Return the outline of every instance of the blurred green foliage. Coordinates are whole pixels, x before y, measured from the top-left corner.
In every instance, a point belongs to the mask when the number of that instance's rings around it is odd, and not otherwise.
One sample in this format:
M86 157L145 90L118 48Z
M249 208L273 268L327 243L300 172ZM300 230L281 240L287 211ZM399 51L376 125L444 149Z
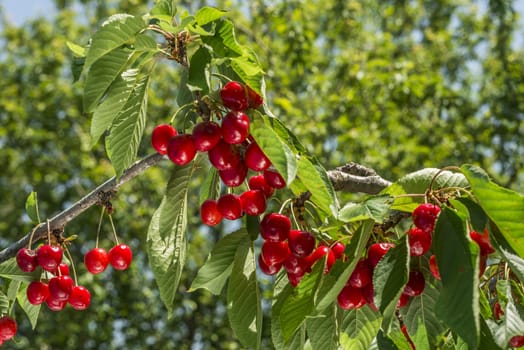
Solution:
M328 169L352 161L368 165L390 181L419 168L474 163L488 170L496 182L520 191L524 189L524 50L524 29L518 26L519 15L514 1L498 0L467 2L448 1L262 0L220 0L216 1L179 1L180 10L194 11L207 3L231 10L241 43L253 46L265 68L269 106ZM123 12L142 14L148 11L142 0L55 0L56 13L15 26L0 12L0 165L0 250L30 230L31 224L24 212L25 197L33 190L38 192L42 217L49 217L73 203L113 174L101 142L90 150L89 118L82 113L82 82L73 84L71 71L72 57L66 46L66 39L84 45L100 23L111 14ZM156 347L164 349L236 349L240 347L228 326L224 300L203 291L186 293L192 279L224 227L206 230L199 225L198 205L189 206L189 260L179 289L178 306L172 319L168 321L145 257L145 236L152 213L159 204L171 164L162 164L123 187L114 201L116 226L120 236L133 247L136 257L132 269L126 272L105 272L101 277L86 274L81 255L94 246L99 209L93 207L66 227L66 234L80 235L71 247L83 283L93 291L91 310L77 313L69 308L57 314L44 309L35 332L23 320L16 345L11 342L3 346L25 349L142 349ZM140 157L152 152L147 137L155 125L169 120L175 109L179 72L172 61L159 63L151 88L149 117ZM105 221L101 245L110 249L110 225ZM190 203L197 203L199 178L195 178ZM24 319L20 310L16 310L19 321Z

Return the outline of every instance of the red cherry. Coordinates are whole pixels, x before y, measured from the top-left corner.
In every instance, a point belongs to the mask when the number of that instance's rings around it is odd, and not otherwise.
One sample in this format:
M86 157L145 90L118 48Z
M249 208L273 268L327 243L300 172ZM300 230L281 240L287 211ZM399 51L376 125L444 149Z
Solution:
M212 121L205 121L198 124L194 127L192 132L193 138L194 143L197 150L202 152L206 152L213 148L220 140L221 136L221 131L220 126L216 123Z
M58 266L62 260L63 252L60 246L43 245L38 248L36 253L37 257L38 264L45 270L51 272L55 271Z
M225 194L219 198L217 203L217 207L219 211L223 217L229 220L236 220L242 216L242 202L239 196L234 194Z
M76 310L84 310L88 308L91 300L91 296L89 290L83 286L78 285L74 287L68 300L69 304Z
M282 266L282 263L279 264L269 265L263 260L262 255L259 255L258 260L259 267L262 272L267 275L273 275L279 272Z
M107 251L101 248L95 248L86 253L84 257L84 262L88 271L93 274L97 274L103 272L107 268L109 261L109 257Z
M395 247L395 243L374 243L368 248L367 257L368 261L373 268L376 267L379 262L382 258L387 252L390 249Z
M372 283L369 283L361 289L362 293L367 304L372 310L377 311L378 311L378 309L375 304L374 301L374 288Z
M366 304L366 302L361 290L361 289L350 287L352 286L345 286L338 295L337 298L338 304L341 308L345 310L356 309L360 308Z
M425 280L423 275L420 271L416 270L412 271L411 271L409 275L409 279L403 291L403 293L411 297L420 295L423 291L425 287Z
M287 276L290 283L293 287L297 287L304 275L298 274L293 274L289 272L287 272Z
M524 335L520 335L518 336L514 336L510 339L509 344L511 346L517 348L524 346Z
M332 250L334 254L336 259L339 259L343 257L345 249L345 245L343 243L339 242L335 242L331 247L331 251Z
M222 215L218 209L217 201L209 199L202 203L200 212L201 218L203 223L209 226L214 226L220 223L222 219Z
M36 252L32 250L25 248L21 248L17 253L16 257L16 261L19 268L24 272L32 272L37 268L38 264Z
M223 170L230 169L235 166L242 161L240 154L236 147L227 143L221 139L212 149L208 151L208 157L211 163L215 168L219 170Z
M72 291L74 283L71 277L66 275L61 276L57 276L50 279L48 284L50 296L50 298L59 301L67 301Z
M123 270L127 269L130 265L132 261L132 250L128 245L124 244L119 244L110 249L108 254L109 258L109 262L114 269L119 270Z
M429 260L429 268L431 273L435 279L440 280L441 280L441 277L439 272L438 267L436 260L436 256L434 255L432 255Z
M428 232L432 232L434 227L435 222L437 217L440 212L440 207L430 203L423 203L414 210L412 214L413 221L416 227Z
M284 261L283 265L287 272L290 273L294 275L304 275L309 270L309 266L306 260L302 258L298 258L292 254L287 257L288 258Z
M272 265L281 264L287 259L290 254L289 248L287 242L278 242L264 241L261 250L261 254L262 258L267 265Z
M300 258L304 258L312 253L315 248L316 242L315 237L310 233L305 231L295 230L290 230L288 241L292 254Z
M240 199L241 197L242 207L244 212L248 215L253 216L257 216L263 214L266 209L266 199L263 192L259 190L250 190L241 194Z
M174 136L169 142L167 149L167 154L170 160L174 163L181 166L190 163L194 158L196 154L197 150L193 140L193 136L188 134L182 134Z
M225 84L221 90L220 95L222 100L222 104L226 107L233 110L240 111L247 109L249 104L248 99L244 85L236 81L232 81Z
M483 255L488 255L495 252L495 250L492 246L490 242L490 239L489 234L487 230L484 230L483 234L481 234L475 231L471 231L470 234L471 239L474 241L479 245L480 249L480 254Z
M0 340L3 341L9 340L15 336L17 331L17 325L16 321L12 318L8 316L4 316L0 318Z
M289 235L291 227L291 223L289 218L283 214L273 213L269 213L265 215L260 224L260 228L262 239L270 241L279 242L283 241L287 239Z
M241 185L244 181L247 176L248 169L242 161L237 164L230 169L220 170L218 172L220 177L224 184L228 187L237 187Z
M245 113L241 112L228 112L222 121L221 130L222 136L224 141L229 144L239 144L245 141L249 133L249 128L250 124L249 117Z
M504 312L499 302L497 300L494 304L493 309L493 313L496 320L500 320L501 318L504 314Z
M324 271L324 273L328 273L335 261L336 260L334 255L332 251L328 247L324 245L321 245L316 249L309 255L305 258L308 263L309 266L311 266L319 260L324 258L325 255L328 255L326 265Z
M67 304L67 301L61 301L54 299L51 297L50 297L45 301L46 303L46 304L51 311L60 311L64 309Z
M70 275L70 272L69 267L66 263L62 262L63 263L60 263L56 270L55 269L52 273L56 276L61 275Z
M152 145L158 153L163 155L167 154L167 149L168 143L173 137L177 135L177 132L173 126L167 124L163 124L155 127L152 133L151 140Z
M401 308L405 306L409 302L410 296L409 296L406 294L402 293L398 301L396 306L397 308Z
M283 188L287 185L283 177L276 171L267 169L263 172L264 180L265 178L267 184L274 188L279 189Z
M246 147L245 158L245 162L248 168L255 171L263 171L269 168L271 162L263 152L259 146L256 142L252 142Z
M39 281L32 281L28 286L26 292L27 298L30 304L35 305L39 305L46 301L50 294L49 289L47 284Z
M360 259L350 277L348 281L349 285L355 288L361 288L371 283L372 279L372 270L369 265L366 259Z
M259 175L252 176L248 181L249 188L253 190L258 189L258 190L262 190L267 198L271 197L274 191L274 188L268 185L263 175L259 173Z
M431 246L432 237L430 232L421 229L416 226L408 231L408 235L410 250L410 256L421 256L425 254L429 250Z
M255 109L259 107L263 104L263 100L261 96L256 92L248 86L246 85L249 107Z

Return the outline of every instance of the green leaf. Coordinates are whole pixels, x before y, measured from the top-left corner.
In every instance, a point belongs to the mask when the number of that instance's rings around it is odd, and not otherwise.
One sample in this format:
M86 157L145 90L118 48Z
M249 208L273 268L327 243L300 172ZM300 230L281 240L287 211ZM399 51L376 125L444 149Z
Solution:
M443 207L437 220L433 237L433 247L437 260L439 271L442 278L442 289L435 308L436 315L467 343L470 348L477 348L480 328L479 319L478 270L476 259L478 252L478 247L466 238L466 223L451 209Z
M261 303L256 275L256 268L254 252L251 246L251 241L246 235L237 248L227 292L227 307L230 324L236 336L244 346L254 349L259 349L261 338L262 316Z
M131 41L135 36L138 33L146 27L146 23L139 17L119 14L110 17L97 32L93 35L91 45L88 50L85 65L85 70L102 57L117 48Z
M498 249L499 252L508 264L514 274L518 277L522 284L523 282L524 284L524 259L512 253L508 250L501 246Z
M384 334L383 330L381 328L377 334L377 338L376 336L378 348L380 350L398 350L398 349L395 343L388 336Z
M168 311L168 317L171 317L174 307L174 302L186 257L187 195L189 184L194 168L194 162L183 167L174 167L166 188L165 194L159 207L155 212L150 223L147 235L147 252L150 265L160 292L160 296Z
M309 340L313 349L336 349L338 344L337 327L337 317L336 319L337 306L333 305L325 310L323 314L312 317L306 319L306 327Z
M115 119L111 128L110 134L106 139L106 149L118 177L120 177L124 170L128 168L135 160L142 136L145 125L147 106L147 89L149 81L149 75L145 75L138 79L136 85L123 108Z
M101 57L96 63L94 63L88 73L84 87L83 100L83 107L85 112L89 113L93 111L106 92L109 87L122 72L125 68L132 53L129 49L123 48L118 48Z
M488 325L485 320L481 318L480 321L481 328L480 333L480 343L478 344L481 344L483 350L502 350L502 347L498 345ZM505 347L504 344L503 347Z
M217 169L212 166L208 171L204 180L204 181L200 187L200 200L199 198L200 206L206 199L217 199L220 194L220 180Z
M298 165L297 176L312 195L310 199L326 216L332 216L336 217L338 212L339 206L332 184L328 177L326 170L320 164L315 164L306 157L303 156L298 159Z
M287 184L291 184L297 173L297 164L296 157L289 148L277 135L269 125L267 116L262 116L257 112L252 119L250 131L255 140L267 157L271 160L272 164L286 181Z
M136 69L131 69L122 73L111 85L106 96L100 105L97 106L92 117L90 130L91 138L91 146L94 146L102 135L108 130L116 117L119 116L135 87L138 70Z
M176 13L176 8L173 0L158 0L160 1L156 1L155 5L153 7L150 11L151 16L152 15L163 15L171 17L175 15Z
M249 236L252 241L254 241L258 239L260 235L260 217L256 216L245 215L245 226L247 230Z
M25 204L25 209L27 214L34 224L35 223L40 223L40 218L39 214L38 205L37 193L33 191L32 191L27 198Z
M524 257L524 195L502 187L490 181L486 173L481 169L472 165L463 165L461 168L469 183L472 191L480 205L487 215L497 226L508 243L520 257Z
M341 323L340 330L340 345L346 350L368 350L380 328L382 319L378 313L373 311L367 304L363 308L355 309L349 311L345 311L345 315Z
M158 51L158 48L157 43L153 38L146 34L137 34L135 38L134 49L137 51L147 51L154 52Z
M225 19L217 20L217 25L215 29L215 34L212 36L202 36L201 39L205 44L210 46L213 50L215 56L224 58L225 57L233 57L242 56L244 53L244 49L238 42L235 35L233 23L229 20Z
M430 184L435 175L441 170L439 169L431 168L427 168L409 174L403 177L382 191L382 193L394 196L406 194L424 194L429 187ZM442 171L435 180L432 189L438 189L448 187L467 187L468 183L463 175L459 173L453 173L449 171ZM396 199L392 209L394 209L408 212L412 212L419 203L423 202L423 197L404 197Z
M211 56L207 48L201 46L197 50L190 58L190 63L189 68L187 85L190 91L201 91L203 95L207 95L209 92L209 88L210 84L209 79L210 74L209 69L209 65L211 61Z
M28 282L39 279L41 273L39 268L33 272L28 273L21 271L18 266L15 257L6 261L0 265L0 277L16 281Z
M1 290L0 293L0 314L3 315L8 314L9 310L9 299Z
M227 11L222 10L212 7L205 6L205 7L200 8L196 14L195 15L195 19L198 25L202 26L206 24L216 20L224 16L227 12Z
M41 307L41 305L33 305L28 301L27 296L27 291L28 283L22 283L18 291L17 295L17 299L18 303L22 309L25 313L30 323L33 330L36 328L37 323Z
M377 265L373 273L373 284L375 293L374 300L376 304L383 316L383 321L382 328L387 334L389 332L398 300L408 280L409 263L410 261L409 246L407 241L407 237L405 234L394 248L390 249Z
M371 219L378 223L382 223L387 216L392 200L392 198L388 195L379 195L370 197L358 203L349 202L338 212L338 220L346 223L364 220L367 219Z
M471 198L467 197L462 197L455 200L449 200L452 204L458 201L467 208L469 220L472 226L473 230L482 233L487 226L488 222L488 217L479 205L472 200Z
M190 292L200 288L208 289L212 294L219 295L231 273L236 252L240 244L245 242L247 235L246 230L239 230L221 238L217 243L209 255L204 265L199 270L191 285Z
M510 284L508 282L505 295L507 296L508 300L504 312L504 316L505 336L506 344L514 336L523 335L524 327L524 312L522 312L522 306L520 311L517 304L516 305L513 299L511 288Z
M82 46L69 41L66 41L66 44L70 51L77 57L85 57L86 55L87 50L86 48Z

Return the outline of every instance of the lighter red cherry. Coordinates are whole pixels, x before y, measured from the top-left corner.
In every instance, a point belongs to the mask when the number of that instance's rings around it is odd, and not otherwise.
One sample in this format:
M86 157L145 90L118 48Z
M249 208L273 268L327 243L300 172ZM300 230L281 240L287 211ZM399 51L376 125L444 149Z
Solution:
M214 226L220 223L222 219L222 215L218 209L217 201L209 199L202 203L200 212L201 218L203 223L209 226Z
M57 276L50 279L48 285L49 289L50 297L51 298L57 301L67 301L73 289L74 283L71 277L66 275L61 276Z
M267 198L271 197L271 196L274 192L274 188L269 185L266 181L262 173L258 175L252 176L248 181L249 188L253 190L262 190Z
M309 266L306 260L302 258L298 258L292 254L287 257L288 258L284 261L283 265L287 272L294 275L304 275L307 271L308 273Z
M16 261L18 266L22 271L27 272L32 272L37 268L38 264L36 252L33 250L25 248L21 248L17 253L16 257Z
M47 284L40 281L32 281L28 286L26 293L27 298L30 304L35 305L39 305L46 301L50 294L49 289Z
M423 275L421 272L417 270L412 270L409 275L409 279L403 291L403 293L411 297L420 295L423 291L425 287L425 280Z
M283 188L287 185L284 179L277 171L266 169L263 173L264 178L268 184L269 185L274 188L279 189Z
M243 183L247 176L248 169L243 162L239 162L239 163L229 169L221 170L218 171L220 177L222 181L226 186L231 188L240 186Z
M17 329L17 325L16 321L12 318L8 316L4 316L0 318L0 340L2 341L6 341L11 339L16 335Z
M412 216L413 221L416 227L428 232L432 232L434 227L435 223L437 217L440 212L440 207L430 203L421 204L413 211Z
M173 137L177 135L177 131L172 125L166 124L156 126L152 133L151 142L153 147L158 153L163 155L167 154L167 147L169 142Z
M367 255L368 261L373 268L377 265L382 258L387 252L391 248L395 247L395 243L373 243L368 249Z
M338 295L337 298L338 304L342 309L346 310L357 309L365 305L366 303L365 299L362 293L361 289L356 288L349 286L345 286Z
M240 83L235 81L227 82L220 91L220 95L222 100L222 104L226 107L233 110L240 111L247 109L249 105L248 98L244 85Z
M361 289L363 295L367 305L374 311L378 312L378 309L375 304L374 301L374 290L373 283L369 283Z
M84 257L84 262L88 271L93 274L97 274L103 272L107 267L109 263L109 256L106 250L101 248L95 248L86 253Z
M253 216L257 216L263 214L266 209L266 199L263 192L259 190L250 190L241 194L240 198L241 198L243 212L244 212L248 215Z
M277 242L265 241L262 246L261 250L261 254L262 258L267 265L281 264L287 259L290 254L289 248L287 242Z
M312 253L315 248L316 242L315 237L309 232L298 230L290 230L288 241L292 254L300 258L304 258Z
M60 311L64 309L67 304L67 301L61 301L54 299L50 296L45 302L48 308L52 311Z
M47 244L39 247L36 252L38 264L45 270L51 272L55 271L58 266L62 260L63 252L61 246L52 246Z
M194 158L196 154L197 150L193 140L193 136L188 134L181 134L173 137L169 142L167 148L167 154L170 160L174 163L181 166L185 165L191 162Z
M429 268L431 273L435 279L440 280L441 280L441 278L436 260L436 256L432 254L429 260Z
M491 244L489 234L487 230L484 230L483 234L481 234L475 231L471 231L470 234L471 239L476 242L479 246L481 255L488 255L495 252L495 250Z
M408 235L410 250L410 256L421 256L425 254L429 250L431 246L432 238L431 233L423 230L417 227L413 227L408 231Z
M269 168L271 162L263 152L262 150L256 142L251 142L246 148L245 157L245 162L248 168L255 171L263 171Z
M70 272L69 267L66 263L62 262L63 263L60 263L56 270L55 269L52 273L56 276L61 275L70 275Z
M88 308L91 300L91 296L89 290L83 286L78 285L74 287L68 300L69 304L76 310L84 310Z
M309 266L313 266L318 260L323 259L327 254L327 259L326 264L324 269L324 273L328 273L332 266L335 262L335 257L333 253L330 248L324 245L321 245L315 249L312 253L305 258L309 265Z
M289 235L291 227L291 223L289 218L285 215L277 213L269 213L265 215L260 224L260 229L262 238L269 241L279 242L283 241L287 239Z
M345 245L343 243L339 242L335 242L331 247L331 251L332 250L334 254L336 259L339 259L343 257L345 249Z
M229 144L239 144L245 141L249 133L250 122L248 117L245 113L241 112L228 112L222 121L221 129L222 137L225 142Z
M517 336L513 336L510 340L509 345L516 348L519 348L524 346L524 335L521 335Z
M278 264L269 265L263 260L262 255L259 255L258 260L259 267L262 272L267 275L273 275L279 272L282 266L282 263Z
M352 273L348 281L349 285L355 288L361 288L371 283L372 279L372 270L368 263L366 259L360 259Z
M402 293L398 301L396 306L397 308L401 308L405 306L409 302L410 296L406 294Z
M263 104L263 100L261 96L256 92L248 86L246 85L248 101L249 107L255 109L259 107Z
M206 152L215 147L220 140L221 136L221 130L220 126L216 123L212 121L205 121L198 124L194 127L192 132L193 138L194 143L197 150L202 152Z
M224 218L231 220L236 220L242 216L242 202L239 196L234 194L226 194L221 196L218 200L217 204L217 208Z
M221 139L212 149L208 151L208 156L209 160L214 167L219 170L223 170L230 169L238 164L242 161L240 154L236 147L227 143Z
M130 265L133 257L131 248L125 244L119 244L110 249L108 254L109 258L109 262L114 269L119 270L123 270L127 269Z

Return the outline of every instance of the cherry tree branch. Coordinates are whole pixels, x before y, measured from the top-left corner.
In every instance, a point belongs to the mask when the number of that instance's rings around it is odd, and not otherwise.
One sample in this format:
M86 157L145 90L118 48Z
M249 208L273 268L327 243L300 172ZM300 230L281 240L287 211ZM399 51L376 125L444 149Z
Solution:
M115 176L97 187L70 207L57 214L48 220L49 224L49 229L51 232L55 231L62 232L65 225L81 214L93 205L101 203L107 195L110 195L118 190L121 186L144 172L161 161L164 157L158 154L154 154L144 158L137 162L124 172L118 181ZM374 194L388 186L390 182L378 176L374 170L355 163L349 163L333 170L328 171L328 175L334 186L335 190L349 192L360 192ZM28 245L31 235L31 231L23 237L0 252L0 263L1 263L15 256L19 249ZM33 241L36 241L46 236L48 232L48 226L47 221L40 224L34 228Z

